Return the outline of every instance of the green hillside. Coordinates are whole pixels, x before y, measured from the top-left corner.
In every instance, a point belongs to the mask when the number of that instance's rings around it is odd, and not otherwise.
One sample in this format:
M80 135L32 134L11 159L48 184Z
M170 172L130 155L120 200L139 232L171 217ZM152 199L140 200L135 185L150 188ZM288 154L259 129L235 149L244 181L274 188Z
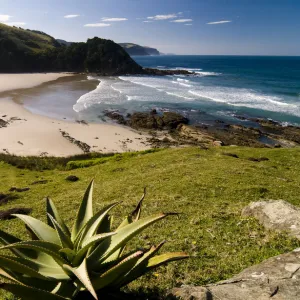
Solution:
M163 251L186 251L193 257L189 260L172 264L161 268L130 285L131 289L150 293L167 289L173 286L185 284L205 284L228 278L243 269L267 258L290 250L300 246L299 242L281 234L264 230L255 220L241 217L241 209L250 202L262 199L284 199L296 205L300 205L299 191L300 173L300 153L298 149L259 149L232 147L204 150L192 148L162 150L151 153L127 153L110 157L73 162L68 164L74 170L66 170L65 159L33 158L15 158L1 155L0 193L10 194L12 201L2 205L1 210L16 207L27 207L33 209L32 216L44 219L45 203L42 198L49 195L53 199L66 220L71 224L82 195L90 179L94 177L96 182L94 197L97 210L107 204L117 201L124 201L114 211L116 225L132 209L141 196L144 186L147 186L147 196L144 203L143 216L159 212L180 212L179 217L171 217L146 231L139 238L135 239L135 246L146 247L153 243L168 240ZM21 221L17 220L0 221L0 228L24 238L25 232ZM49 170L35 171L24 168L29 162L34 166L45 167L47 162ZM28 192L8 192L11 187L30 187ZM69 175L76 175L81 179L73 183L64 180ZM18 168L4 162L9 160L18 166ZM91 165L91 160L96 165L84 168L75 167ZM261 162L254 161L253 158L265 158ZM51 162L56 164L56 169L51 169Z
M112 41L98 38L88 39L87 43L73 43L68 46L63 45L50 36L42 32L13 27L11 27L0 23L0 72L33 72L56 71L83 72L95 72L104 75L118 75L132 73L140 73L142 69L126 52L122 47Z
M60 46L58 42L52 37L42 32L36 31L27 30L20 28L10 26L0 23L0 43L3 48L3 44L8 47L10 46L5 44L15 45L21 50L25 52L29 52L33 51L36 52L40 52L49 49L53 49Z

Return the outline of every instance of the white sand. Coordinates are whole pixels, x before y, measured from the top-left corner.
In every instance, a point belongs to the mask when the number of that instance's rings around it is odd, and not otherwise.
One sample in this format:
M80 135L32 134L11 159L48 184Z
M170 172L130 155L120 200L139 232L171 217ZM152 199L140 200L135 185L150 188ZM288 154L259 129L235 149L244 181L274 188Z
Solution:
M28 74L0 74L0 92L2 92L12 90L25 88L29 88L40 85L41 84L48 81L52 81L57 79L61 77L69 76L73 75L69 73L30 73Z
M26 110L23 106L16 103L8 97L5 97L3 93L0 99L0 119L9 122L8 126L0 128L0 152L26 156L31 155L38 156L42 155L53 156L66 156L84 153L79 147L62 136L61 131L65 131L72 137L91 146L91 151L106 153L111 152L138 151L151 148L146 143L146 136L140 134L128 128L120 126L108 124L91 124L87 125L58 120L34 114ZM46 74L20 74L8 75L0 74L0 91L22 88L31 86L35 86L43 82L56 79L63 74ZM9 82L13 79L14 83ZM18 77L18 81L14 80ZM6 86L3 82L7 82Z

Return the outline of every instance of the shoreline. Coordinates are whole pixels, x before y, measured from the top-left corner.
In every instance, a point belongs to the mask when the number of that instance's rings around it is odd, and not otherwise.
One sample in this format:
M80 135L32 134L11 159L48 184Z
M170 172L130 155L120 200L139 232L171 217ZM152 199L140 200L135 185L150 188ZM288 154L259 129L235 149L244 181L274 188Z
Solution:
M0 74L0 153L4 153L25 156L70 156L84 153L88 150L90 152L110 153L146 150L150 148L147 142L148 136L128 128L119 125L107 124L87 124L84 122L74 122L52 118L31 112L18 102L11 99L11 95L14 91L23 89L28 91L32 88L40 86L45 83L56 80L61 77L72 76L74 74L58 73L50 74ZM13 89L11 81L5 88L6 83L14 77L18 79L15 83ZM1 77L7 76L11 78L1 82Z

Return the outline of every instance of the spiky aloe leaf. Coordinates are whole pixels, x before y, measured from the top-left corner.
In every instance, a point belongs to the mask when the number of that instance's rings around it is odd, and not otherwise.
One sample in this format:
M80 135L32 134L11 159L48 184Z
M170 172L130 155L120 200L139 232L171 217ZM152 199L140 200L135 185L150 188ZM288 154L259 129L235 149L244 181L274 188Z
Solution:
M14 214L13 216L15 216L22 220L34 233L39 239L45 241L50 242L56 244L60 244L60 243L59 239L55 230L46 224L41 221L34 218L30 216L18 214Z
M5 266L5 268L10 270L16 272L29 276L40 279L49 280L48 278L42 275L35 269L24 259L16 257L2 256L0 254L0 265Z
M1 230L0 231L0 242L4 245L8 245L20 242L22 242L23 241L16 237ZM25 249L13 249L13 248L9 250L14 254L19 257L30 258L36 258L37 256L36 252L31 250Z
M121 277L119 279L115 284L116 286L121 287L126 285L146 273L147 271L146 267L150 258L156 254L161 248L164 244L166 242L162 242L157 246L153 246L146 252L144 254L136 263L128 273Z
M0 283L0 288L10 292L24 300L40 299L47 300L67 300L71 298L69 298L61 297L61 296L53 294L52 293L28 286L10 283Z
M16 249L30 249L45 253L46 254L52 257L57 263L61 264L65 264L67 262L60 256L59 251L61 248L59 245L48 242L42 241L25 241L17 243L1 247L0 250L9 249L13 248Z
M119 229L133 222L135 222L139 220L140 219L142 204L144 199L146 195L146 188L144 188L144 192L141 198L136 207L124 220L119 226L118 229ZM124 251L126 245L122 246L124 247L121 247L112 254L110 258L111 260L115 260L119 258L121 258L120 257Z
M90 247L91 247L95 244L117 233L113 232L109 232L111 233L107 233L96 235L85 241L82 246L82 250L81 248L77 253L76 256L73 261L73 263L75 266L79 264L82 260L85 255L88 251Z
M92 252L88 258L88 263L92 264L95 270L102 265L100 264L105 261L111 255L117 250L122 247L131 239L136 235L149 226L158 221L166 217L171 214L164 213L154 216L147 217L125 226L117 230L116 231L116 235L112 236L104 241Z
M183 252L175 252L173 253L166 253L150 258L147 265L147 271L160 266L168 262L185 259L189 258L189 255Z
M92 180L87 189L84 195L82 202L78 211L75 223L72 230L72 234L71 236L73 242L76 239L77 235L87 222L93 215L93 205L92 201L93 191L94 180Z
M78 234L78 236L75 241L74 243L76 248L78 249L80 248L82 243L86 240L93 236L97 231L99 227L110 210L120 203L118 202L107 206L94 215L86 224Z
M92 283L95 289L98 290L107 287L112 284L119 278L125 274L135 265L139 258L143 255L143 251L138 251L136 252L120 262L120 263L110 269L97 278L93 279Z
M52 223L55 229L60 240L60 243L63 248L68 248L73 249L73 244L71 240L70 236L67 235L58 223L52 216L48 214L48 216Z
M73 273L80 281L87 290L92 294L94 298L98 300L98 298L90 279L89 276L87 269L86 259L84 259L80 266L77 268L73 268L67 265L64 265L64 268L68 271Z
M62 218L60 216L57 209L52 200L48 197L46 199L46 209L48 216L47 214L47 219L48 225L54 228L53 224L49 217L50 214L56 221L60 226L62 228L66 235L70 236L71 234L68 227L66 225Z

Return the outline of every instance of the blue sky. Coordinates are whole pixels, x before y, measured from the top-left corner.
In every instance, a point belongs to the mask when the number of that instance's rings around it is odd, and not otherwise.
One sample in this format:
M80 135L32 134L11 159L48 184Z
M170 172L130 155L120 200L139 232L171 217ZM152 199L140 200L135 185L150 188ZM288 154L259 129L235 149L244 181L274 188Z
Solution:
M55 37L71 41L84 41L88 38L96 36L111 39L117 42L131 42L154 47L165 53L188 54L277 55L300 55L300 0L83 0L0 0L0 22L43 31Z

